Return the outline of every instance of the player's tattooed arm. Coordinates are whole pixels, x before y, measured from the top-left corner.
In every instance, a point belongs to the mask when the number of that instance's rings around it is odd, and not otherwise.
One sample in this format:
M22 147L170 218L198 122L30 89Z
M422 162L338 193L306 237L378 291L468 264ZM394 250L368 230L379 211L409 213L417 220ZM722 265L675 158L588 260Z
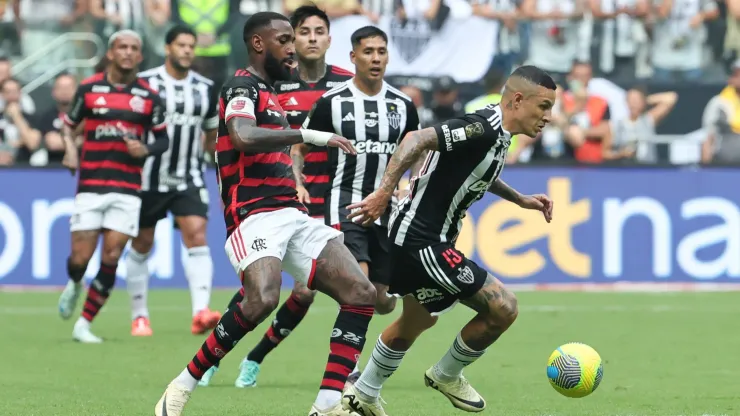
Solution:
M412 175L418 174L424 161L424 156L430 151L436 151L438 148L438 138L434 128L425 128L425 129L409 132L402 141L389 162L379 188L390 197L398 184L404 172L413 166Z
M269 129L257 127L255 120L247 117L233 117L227 121L227 128L232 144L236 150L244 152L266 152L279 150L287 146L291 146L295 144L303 143L303 137L300 130L294 130L290 129L280 130Z
M217 129L209 129L204 132L204 138L203 136L204 141L203 145L204 151L208 153L212 161L215 160L216 145L217 135Z
M488 191L510 202L518 204L521 200L523 195L507 184L499 178L489 186Z
M305 160L305 156L309 151L310 149L308 145L302 143L293 145L290 152L293 165L293 173L295 177L296 187L304 186L303 175L303 171Z

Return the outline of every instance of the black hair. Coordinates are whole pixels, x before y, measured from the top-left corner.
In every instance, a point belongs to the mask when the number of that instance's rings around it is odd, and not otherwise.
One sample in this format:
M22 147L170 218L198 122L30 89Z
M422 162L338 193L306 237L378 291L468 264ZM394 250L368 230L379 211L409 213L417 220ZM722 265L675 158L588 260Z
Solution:
M193 36L194 38L198 38L194 30L188 26L182 25L176 25L169 30L166 34L165 41L167 45L171 44L176 40L178 36L185 34Z
M313 17L317 17L325 22L327 29L331 28L329 18L325 11L320 9L319 7L312 3L310 4L304 5L297 8L293 13L290 18L290 22L291 26L295 29L299 26L303 24L308 18Z
M377 27L373 26L366 26L356 30L351 36L351 43L353 48L357 47L361 42L364 39L375 37L381 37L387 44L388 40L388 36L384 31Z
M4 80L5 81L0 82L0 90L4 89L4 86L9 83L16 83L20 89L22 86L21 82L17 79L12 77L10 77Z
M541 86L551 90L556 90L556 84L552 77L545 71L533 65L526 65L517 68L511 75L511 77L518 77L526 80L539 86Z
M109 63L110 63L106 55L103 55L95 66L94 69L95 72L98 73L106 71L107 68Z
M0 56L0 62L4 62L9 63L11 62L9 58L6 56Z
M266 11L268 12L258 12L249 17L245 23L243 29L243 40L248 49L250 46L250 39L258 30L268 25L275 20L282 20L287 22L291 22L287 17L279 13Z

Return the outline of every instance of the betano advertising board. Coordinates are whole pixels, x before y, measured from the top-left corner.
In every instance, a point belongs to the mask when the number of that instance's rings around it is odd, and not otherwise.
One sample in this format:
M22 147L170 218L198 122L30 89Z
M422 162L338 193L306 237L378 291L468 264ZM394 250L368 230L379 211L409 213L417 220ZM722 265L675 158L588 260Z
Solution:
M703 170L646 168L541 168L511 167L504 170L503 179L524 193L546 192L555 201L554 220L546 225L540 213L523 210L490 194L473 206L464 220L464 229L457 247L506 283L547 284L613 283L618 282L669 283L740 283L740 192L737 185L738 171L731 169L707 169ZM74 179L64 170L2 169L0 176L0 285L58 286L66 283L66 260L70 248L69 217L73 209ZM169 217L158 224L154 251L150 259L153 287L187 288L181 258L185 252ZM235 287L239 282L223 252L225 233L213 171L208 174L211 206L208 239L214 260L216 287ZM96 252L86 275L92 278L98 270L99 257ZM125 278L125 266L122 262L118 269L119 278ZM285 275L283 285L292 285L290 277Z

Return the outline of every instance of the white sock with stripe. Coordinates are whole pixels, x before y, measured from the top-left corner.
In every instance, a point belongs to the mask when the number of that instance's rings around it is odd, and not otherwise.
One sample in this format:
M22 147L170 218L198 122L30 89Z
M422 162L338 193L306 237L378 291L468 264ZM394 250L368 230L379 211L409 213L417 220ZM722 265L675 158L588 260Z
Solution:
M459 378L462 374L464 368L474 362L484 354L486 350L480 351L476 351L467 346L462 339L460 332L448 351L434 367L435 374L441 381L446 382L452 381Z
M379 397L381 388L385 382L397 369L400 365L406 352L404 351L395 351L386 346L379 337L372 352L370 359L355 385L356 388L360 393L368 398L375 398Z

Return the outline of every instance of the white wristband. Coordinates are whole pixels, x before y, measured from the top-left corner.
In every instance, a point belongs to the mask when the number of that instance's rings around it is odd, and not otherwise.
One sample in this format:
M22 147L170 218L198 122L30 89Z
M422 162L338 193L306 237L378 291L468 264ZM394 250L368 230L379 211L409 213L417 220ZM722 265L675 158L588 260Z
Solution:
M334 135L333 133L319 131L307 129L300 129L303 138L303 142L319 146L326 146L328 142Z

